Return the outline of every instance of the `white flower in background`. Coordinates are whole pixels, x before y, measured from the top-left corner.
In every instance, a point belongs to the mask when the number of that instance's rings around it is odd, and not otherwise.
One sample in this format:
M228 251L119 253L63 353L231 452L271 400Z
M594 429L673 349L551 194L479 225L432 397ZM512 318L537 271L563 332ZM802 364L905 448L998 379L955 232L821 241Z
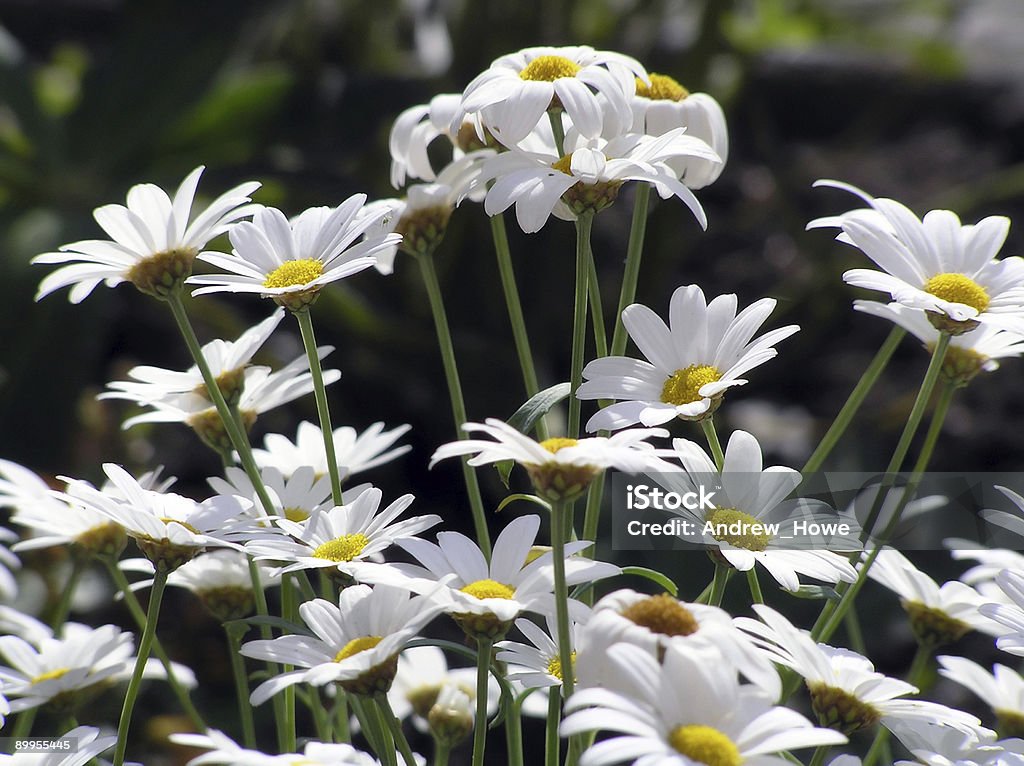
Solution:
M990 527L990 531L996 531L991 527L998 527L1009 532L1014 543L1019 544L1024 536L1024 497L1015 491L1007 487L994 485L994 488L1013 503L1014 510L1010 512L987 508L982 510L978 513ZM1020 569L1015 565L1017 562L1011 561L1007 565L1013 569ZM999 537L1006 538L1006 534L1000 534Z
M879 723L899 735L899 726L905 722L921 722L954 729L968 735L977 735L981 721L968 714L936 703L905 697L919 692L916 686L878 673L869 659L852 651L815 642L807 632L798 629L778 612L764 605L756 604L752 607L763 622L744 617L734 618L737 626L749 633L772 661L791 669L804 678L811 697L812 706L822 723L848 733Z
M673 440L673 451L661 451L664 456L674 454L681 462L686 472L662 473L654 476L669 491L702 493L702 488L715 487L714 508L691 511L683 507L673 513L686 517L696 525L688 539L711 547L736 569L746 571L760 563L784 589L795 591L800 587L800 574L833 584L840 581L853 582L857 573L845 557L829 550L795 549L791 540L803 537L793 530L795 521L836 523L837 515L824 504L805 500L785 500L803 479L797 470L781 466L764 467L760 445L750 433L734 430L725 449L723 470L719 473L712 458L696 443L682 439ZM857 539L831 539L832 547L859 547ZM738 521L740 525L738 533L729 532ZM779 524L776 532L770 531L768 524Z
M402 496L381 510L382 491L376 488L368 488L346 505L315 511L305 523L284 519L277 520L277 525L283 534L261 536L246 544L246 551L256 559L288 562L279 571L284 573L306 569L330 569L359 582L364 571L380 566L366 562L379 558L379 554L396 543L413 537L441 522L441 517L431 514L398 521L398 517L412 504L415 496L408 494Z
M206 764L222 764L226 766L379 766L380 762L370 755L358 750L347 744L328 744L314 741L306 743L302 753L287 753L276 755L269 755L262 752L243 748L218 729L210 729L204 734L174 733L169 736L170 741L176 744L208 751L190 760L186 766L200 766Z
M261 482L274 506L274 514L295 522L305 521L315 512L333 507L331 482L329 475L317 475L311 466L300 466L290 477L285 478L277 468L268 465L260 470ZM206 481L218 495L242 497L252 502L254 511L262 517L266 512L259 499L256 489L244 470L235 466L227 466L225 470L225 478L209 477Z
M713 183L721 173L728 158L729 141L725 116L719 103L710 95L703 93L691 93L668 75L649 73L650 85L638 80L635 94L631 101L633 115L632 132L658 136L680 127L685 128L687 135L701 139L711 147L721 160L717 162L697 157L671 159L666 162L675 171L678 178L689 188L698 189Z
M899 595L919 642L932 646L939 646L956 640L972 630L977 630L997 637L1007 631L984 615L978 610L989 600L966 583L956 580L946 582L940 585L928 575L920 570L901 553L893 548L885 548L878 553L873 565L868 571L868 576Z
M595 437L579 439L556 437L538 442L500 420L490 418L483 424L470 422L462 425L465 432L481 432L491 439L465 439L444 444L433 453L431 467L440 460L463 455L475 455L468 460L469 465L476 466L512 460L526 469L536 490L545 499L553 502L575 498L604 470L613 469L633 474L648 471L674 470L673 466L660 459L646 439L669 436L665 429L632 429L607 437Z
M37 300L62 287L73 285L68 298L73 303L82 302L102 280L109 288L127 280L147 294L158 295L165 294L190 274L198 251L214 238L229 229L233 223L253 212L249 197L261 184L254 182L244 183L221 195L204 210L193 217L192 210L196 189L204 167L199 166L186 177L171 200L163 190L151 184L134 185L127 194L127 207L111 203L96 209L92 215L112 240L86 240L63 246L59 252L42 254L33 259L33 263L70 263L43 279L36 296Z
M117 738L116 734L100 736L99 728L88 726L78 726L61 735L60 739L74 740L75 744L74 752L69 752L59 749L46 753L34 753L18 752L10 756L0 756L0 762L13 766L85 766L116 744Z
M526 137L553 107L564 111L578 133L587 138L599 136L603 124L616 126L619 133L630 125L632 116L629 100L636 90L636 78L648 82L645 69L632 58L613 52L595 50L588 46L533 47L500 57L468 84L463 93L461 108L464 113L479 113L483 123L494 136L507 146L512 146ZM457 126L462 124L461 114L452 122Z
M46 637L36 645L16 636L0 636L0 655L11 665L0 667L0 686L9 700L11 712L17 712L47 704L65 711L71 711L91 695L117 682L129 680L136 661L133 635L112 625L106 625L96 628L73 622L63 624L63 638ZM178 680L191 689L197 682L190 670L175 663L172 667ZM158 662L149 661L145 671L147 678L165 678L165 671Z
M343 479L360 472L385 464L406 453L412 448L408 445L392 446L411 429L409 425L402 425L386 431L383 422L375 422L361 433L349 426L337 427L333 432L334 447L339 468L345 469L342 473ZM294 442L280 434L269 434L264 437L264 449L253 449L254 460L261 467L273 466L278 469L284 477L291 477L301 466L312 466L318 478L329 473L321 428L305 420L299 424Z
M39 620L12 607L0 604L0 635L10 635L19 636L31 644L38 645L53 635L52 629L47 625Z
M0 688L0 728L5 724L6 716L10 714L10 708L6 698L3 693L2 688Z
M18 591L17 581L12 571L20 568L20 559L5 546L7 544L18 540L18 535L12 530L0 526L0 599L7 601L13 601L17 595Z
M244 384L245 372L254 356L274 332L284 315L284 310L278 309L270 317L245 331L236 341L214 340L202 346L202 353L225 399L229 402L237 401ZM196 364L185 371L169 370L151 366L137 366L127 372L130 381L118 381L107 384L111 391L100 394L97 399L124 398L145 403L145 398L158 401L181 395L192 394L212 404L204 379Z
M977 542L955 538L950 538L943 542L949 548L951 557L956 560L973 560L979 562L962 574L960 579L980 591L982 586L994 583L996 577L1002 570L1024 571L1024 555L1018 551L1002 548L982 549ZM997 588L998 593L1002 596L1002 591Z
M500 214L514 203L518 223L524 232L531 233L541 229L553 213L564 220L574 220L578 214L587 211L600 211L614 202L623 183L633 181L650 183L662 198L677 197L689 208L703 229L707 227L707 220L702 207L692 191L680 181L668 162L673 159L683 162L696 157L713 163L720 161L717 154L701 140L676 129L658 137L636 133L624 134L609 140L597 138L585 139L573 131L566 135L563 155L559 153L552 141L538 141L532 150L517 148L496 155L485 162L480 180L495 180L484 201L485 212L491 216ZM538 135L546 136L547 129Z
M608 731L624 734L591 745L581 756L580 766L603 766L620 762L641 763L647 766L687 766L694 764L765 766L787 763L775 754L794 749L846 743L846 737L835 731L814 727L806 718L789 708L773 706L772 699L758 687L738 684L735 670L716 653L705 649L684 649L674 644L666 650L663 664L639 647L620 643L608 649L609 687L579 690L565 704L570 713L559 728L563 737L593 731Z
M387 691L396 673L398 653L443 609L429 596L410 596L409 591L387 585L368 586L356 585L343 589L336 604L319 598L299 605L299 614L314 635L286 635L270 640L251 641L242 646L241 653L248 657L295 666L299 669L273 677L256 688L251 696L252 704L259 705L285 688L299 682L318 686L337 681L347 692L364 695Z
M1020 357L1024 352L1024 337L989 325L981 325L976 329L952 337L941 370L943 377L957 385L965 385L980 372L991 372L999 368L999 359ZM853 305L856 310L888 320L902 327L919 339L930 353L938 342L939 332L928 319L924 312L896 303L887 304L875 301L856 300Z
M979 610L981 614L995 621L1008 629L996 642L997 647L1003 651L1018 656L1024 656L1024 574L1011 570L1004 570L995 576L995 582L1010 603L991 603L982 605Z
M446 684L439 691L435 702L428 712L427 718L431 734L440 743L448 747L453 747L468 737L474 729L475 715L472 696L457 685Z
M922 763L928 766L1024 766L1024 740L1014 738L997 740L996 732L986 729L970 734L922 721L902 721L894 726L893 730L899 740L914 755L915 761L897 761L896 766L917 766Z
M364 214L365 195L356 193L335 209L321 207L308 209L290 221L276 208L258 208L252 220L236 225L229 234L233 248L231 255L210 251L199 253L199 258L230 273L192 276L187 283L200 286L192 294L199 295L217 292L253 293L273 298L294 311L311 303L324 285L347 277L375 264L377 252L398 242L397 235L384 235L356 241L379 222L379 217Z
M844 281L854 286L889 293L893 300L910 308L924 310L936 327L954 334L965 332L983 324L1024 334L1024 259L1017 257L994 260L1008 233L1010 222L1006 217L990 216L974 225L962 225L955 213L947 210L932 210L922 219L896 200L874 198L857 188L837 181L823 180L814 184L848 191L864 200L870 207L811 221L807 228L836 227L842 229L836 240L859 248L883 270L853 269L843 274Z
M508 663L507 680L520 683L525 689L545 689L562 685L564 673L557 638L557 626L553 617L546 615L547 631L527 619L515 619L515 626L531 644L505 640L496 644L498 661ZM571 643L570 651L573 662L573 681L578 680L576 670L577 648L580 644L579 637L582 627L581 623L571 622L569 634Z
M1024 679L1012 668L996 663L990 672L977 663L967 658L952 656L938 656L941 675L965 687L976 695L992 709L998 719L1000 731L1009 736L1021 736L1024 732Z
M459 532L438 532L436 545L414 537L397 543L423 565L394 564L365 573L364 578L391 582L418 590L431 589L441 580L445 586L434 595L470 636L502 637L515 618L524 612L548 613L552 608L554 580L552 559L550 549L538 556L533 548L540 524L540 516L528 515L513 520L497 536L489 563L475 542ZM617 566L580 557L575 554L591 546L590 541L573 541L565 545L566 583L571 586L618 574L621 570ZM588 610L580 603L570 598L570 614L578 618Z
M698 421L713 413L729 388L745 384L744 374L778 355L774 345L797 332L800 327L792 325L773 330L753 340L755 334L774 309L777 301L769 298L761 299L737 314L737 297L732 294L718 296L707 304L703 291L696 285L678 287L671 298L668 326L647 306L633 304L623 311L623 322L631 338L648 361L613 356L591 361L583 370L585 381L576 394L581 399L614 399L620 401L601 410L588 421L586 430L616 429L639 423L648 426L662 425L676 417Z
M723 609L703 604L682 602L667 593L649 595L626 589L607 594L596 603L592 614L581 631L576 647L578 651L577 678L580 687L605 685L607 664L605 659L609 646L622 642L640 647L657 659L668 646L677 644L689 652L690 648L715 650L721 657L720 661L730 664L751 682L762 688L773 699L777 699L781 691L779 676L771 663L754 646L750 638L735 627L729 614Z

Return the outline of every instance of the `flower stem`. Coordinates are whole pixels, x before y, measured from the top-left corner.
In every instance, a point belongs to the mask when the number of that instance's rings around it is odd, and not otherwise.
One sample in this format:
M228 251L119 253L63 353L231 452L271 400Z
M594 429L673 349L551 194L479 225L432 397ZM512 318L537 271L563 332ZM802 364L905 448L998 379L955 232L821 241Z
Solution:
M565 556L564 517L570 504L565 502L552 503L551 520L551 535L554 582L554 593L556 612L557 642L562 673L562 697L567 699L574 693L574 671L572 659L572 642L568 604L568 593L565 569Z
M548 711L546 722L545 751L545 766L558 766L560 758L560 750L559 727L561 716L561 704L557 688L551 686L549 693Z
M625 266L622 281L610 353L613 356L620 356L624 353L628 337L622 319L623 310L634 301L637 287L645 235L651 186L646 183L637 184Z
M818 470L827 458L847 428L866 397L887 365L891 357L906 333L902 327L894 326L853 390L834 421L817 447L804 465L801 472L806 474Z
M68 616L73 596L86 563L86 557L72 551L72 569L63 587L60 598L50 618L50 624L55 638L61 638L64 624Z
M386 695L381 693L375 696L375 701L380 715L390 732L401 753L406 766L416 766L415 758L407 739L402 729L401 723L395 715Z
M484 766L485 749L488 724L487 713L488 687L491 658L492 640L487 638L478 638L478 644L476 701L477 705L474 734L472 766Z
M553 136L556 150L560 158L565 154L564 143L565 136L563 123L561 117L561 109L549 109L547 113Z
M600 293L600 287L592 250L588 248L588 292L595 343L595 356L599 358L608 356L608 344Z
M712 606L720 607L723 599L727 583L731 573L730 568L722 564L716 563L711 593L708 600L708 604Z
M294 752L296 747L296 728L295 685L288 685L283 691L284 708L283 723L283 730L278 732L282 742L281 748L283 752ZM280 583L281 603L281 612L284 619L293 622L297 622L298 616L295 591L292 581L292 576L288 574L282 574ZM289 673L294 668L289 664L283 664L281 668L283 673Z
M829 751L830 751L831 747L830 745L821 745L816 748L810 761L808 766L824 766L825 760Z
M145 624L140 641L136 663L126 692L119 723L113 765L122 766L125 759L129 729L133 711L141 683L144 669L150 654L156 630L162 598L166 583L168 572L158 567L155 572Z
M751 567L746 573L747 578L750 591L753 602L757 604L764 604L764 600L755 567Z
M464 399L450 331L440 287L432 258L428 256L416 258L420 266L422 278L429 298L449 391L457 438L462 439L466 437L461 428L467 421ZM472 513L477 540L486 558L490 557L491 543L479 485L475 472L463 457L462 462L463 474Z
M700 421L702 429L704 433L716 465L717 470L720 472L724 469L724 453L715 428L712 415Z
M368 719L373 720L383 752L378 752L381 762L387 766L397 766L397 756L394 739L391 731L384 719L382 712L372 699L367 698L365 709Z
M269 617L269 611L257 564L252 558L248 556L248 564L250 579L252 585L257 614L262 617ZM284 751L283 744L285 727L285 709L284 702L280 695L274 695L272 699L279 750ZM268 624L260 623L260 635L263 640L272 640L272 631ZM278 675L279 670L276 663L268 661L266 665L269 675L274 676Z
M434 762L434 766L448 766L450 747L446 745L436 738L435 739Z
M596 543L599 529L600 515L606 478L605 473L600 473L591 483L588 489L584 517L582 539L595 543L583 554L593 558L596 554ZM584 597L586 603L591 604L595 593L591 588Z
M513 697L506 710L505 724L507 748L508 766L524 766L522 730L522 715L521 706Z
M515 276L503 213L490 217L490 224L506 305L511 325L519 363L527 396L531 397L539 391L539 385ZM548 434L545 420L541 417L536 424L539 440L547 439Z
M253 711L249 698L248 676L246 671L244 658L240 653L242 635L248 630L246 626L236 623L224 626L227 638L229 653L235 684L239 711L243 733L243 741L246 748L253 750L256 746L256 741Z
M576 256L575 294L570 381L569 410L567 434L571 439L579 436L581 403L576 394L582 382L582 372L584 364L588 292L588 264L591 260L590 251L590 240L593 217L593 211L580 213L576 222L576 233L577 237Z
M298 322L311 373L317 410L321 428L332 491L332 500L336 507L343 505L341 483L335 449L330 413L311 315L308 308L293 313Z

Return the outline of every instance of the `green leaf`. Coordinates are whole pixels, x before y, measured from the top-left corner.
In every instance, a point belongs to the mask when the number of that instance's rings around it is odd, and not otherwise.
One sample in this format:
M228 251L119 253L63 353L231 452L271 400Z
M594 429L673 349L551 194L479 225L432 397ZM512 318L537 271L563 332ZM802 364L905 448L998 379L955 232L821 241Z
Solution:
M668 593L674 597L678 597L678 589L675 583L667 576L655 570L649 568L637 566L630 566L622 568L622 574L638 576L653 581L665 589Z
M508 459L495 462L495 467L503 484L506 489L510 489L509 480L510 473L515 464L514 460Z
M225 627L230 629L237 625L268 625L272 627L280 628L284 634L293 634L310 636L314 635L307 627L279 617L255 615L250 617L229 621L223 624Z
M519 500L528 501L540 506L550 512L551 510L551 505L538 496L524 493L516 493L504 498L494 512L501 512L509 503Z
M840 601L840 597L834 588L828 586L806 585L802 585L795 591L791 591L787 590L786 592L798 598L816 600Z
M570 383L566 382L554 385L537 393L526 402L508 419L507 423L526 435L532 430L537 421L555 405L568 397L571 389Z

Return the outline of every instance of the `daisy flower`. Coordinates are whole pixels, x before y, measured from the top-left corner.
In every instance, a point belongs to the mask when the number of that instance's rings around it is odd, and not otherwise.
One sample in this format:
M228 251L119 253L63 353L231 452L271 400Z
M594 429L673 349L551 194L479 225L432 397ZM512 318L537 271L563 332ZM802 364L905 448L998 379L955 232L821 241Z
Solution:
M376 488L369 488L345 505L315 511L305 523L280 518L276 523L283 534L262 536L246 544L246 551L256 559L290 562L279 573L318 568L331 569L351 580L359 581L367 566L366 562L394 544L413 537L441 522L441 518L433 514L409 518L401 521L396 520L414 501L413 495L407 493L381 510L382 491Z
M475 715L472 697L460 687L453 685L445 685L439 691L435 702L429 711L427 717L430 731L436 741L450 748L465 740L474 729Z
M100 736L99 728L88 726L78 726L61 735L60 739L72 740L75 744L74 752L68 753L59 749L48 753L16 753L11 756L0 756L0 761L11 766L83 766L94 761L98 756L113 747L117 741L117 734Z
M999 359L1016 358L1024 354L1024 337L989 325L981 325L975 329L952 337L940 373L948 381L958 386L964 386L980 372L991 372L999 368ZM940 333L929 320L924 312L896 303L887 304L874 301L855 300L853 305L856 310L888 320L904 328L920 340L930 354L938 342Z
M275 512L282 517L295 522L302 522L309 518L314 512L332 507L330 477L326 475L316 476L312 466L302 466L286 479L276 467L268 466L260 470L261 482L274 506ZM206 481L218 495L243 497L253 502L254 511L262 516L266 512L259 500L256 489L244 470L235 466L227 466L225 470L225 478L209 477Z
M416 538L401 540L397 544L420 562L422 566L399 564L376 568L363 576L367 580L388 581L420 590L436 587L438 580L445 585L435 596L469 636L495 638L503 637L516 617L527 611L546 613L553 607L553 566L550 550L536 557L533 547L540 525L540 516L530 515L516 518L506 526L496 539L489 563L476 543L459 532L438 532L436 544ZM618 566L574 556L592 545L590 541L574 541L566 544L566 583L571 586L615 575L621 572ZM577 618L587 610L582 604L570 599L569 606Z
M591 361L583 370L585 380L577 393L579 399L615 399L620 401L601 410L588 421L587 430L617 429L638 423L648 426L660 425L678 417L687 420L699 420L714 414L728 388L745 384L744 374L776 356L775 344L797 332L800 327L791 325L771 331L752 341L754 335L776 306L776 300L768 298L761 299L737 314L737 297L732 294L719 296L707 303L703 292L696 284L675 289L669 308L670 324L666 325L651 309L639 304L628 306L622 314L623 322L631 338L648 361L641 361L625 357L608 357Z
M557 627L552 616L546 615L547 631L527 619L515 619L515 626L531 644L505 640L495 645L498 650L496 660L509 664L507 680L519 682L525 689L545 689L562 685L563 671L559 647L557 641ZM577 622L572 622L570 626L571 656L573 663L573 679L578 680L576 669L577 648L580 644L579 635L583 627Z
M701 139L712 148L720 160L714 161L701 157L675 158L666 161L681 181L690 189L698 189L713 183L721 173L728 158L728 132L724 113L716 100L706 93L691 93L670 76L649 72L650 85L638 80L636 84L636 92L631 101L633 115L632 132L658 136L680 127L685 128L687 135Z
M0 526L0 599L13 601L18 591L17 582L11 570L20 569L20 559L7 548L5 544L18 540L18 535L12 530Z
M231 255L209 251L199 253L199 258L230 273L218 275L197 275L186 281L199 286L192 295L220 292L253 293L272 298L295 312L312 303L323 285L349 276L375 264L375 253L398 242L398 235L383 235L356 242L367 230L379 224L380 216L364 215L365 194L355 194L335 209L323 207L309 209L289 221L281 211L273 208L258 208L252 219L232 228L229 235L233 248Z
M256 688L251 696L252 704L259 705L286 687L299 683L309 683L317 687L336 681L349 693L365 695L388 691L396 672L398 654L443 608L428 595L411 597L408 590L387 585L355 585L342 590L337 604L321 599L304 602L299 608L299 614L314 635L286 635L273 639L248 642L242 646L241 653L247 657L296 666L300 669L273 677Z
M973 735L921 721L903 721L895 727L894 732L899 740L914 755L915 761L896 761L897 766L916 766L923 763L929 766L1024 766L1024 740L1018 739L997 740L996 732L986 729L981 729Z
M769 696L755 686L738 684L735 670L709 649L685 649L674 645L666 650L663 664L639 647L620 643L608 649L608 662L613 684L608 688L591 688L576 692L565 705L570 714L563 721L559 731L564 737L591 731L609 731L623 734L591 745L580 758L580 766L602 766L623 762L642 763L646 766L688 766L695 764L765 766L788 763L776 753L794 749L846 743L846 737L835 731L817 728L795 710L774 706Z
M1024 555L1018 551L1001 548L986 549L978 547L979 543L954 538L945 540L944 544L951 549L950 554L953 559L960 560L970 559L979 562L962 574L960 580L980 590L983 585L993 583L997 575L1004 570L1024 571Z
M392 447L412 427L403 425L387 430L382 422L375 422L361 433L349 426L342 426L333 430L333 437L338 467L344 469L343 478L385 464L406 453L412 448L408 445ZM299 423L294 442L281 434L269 434L265 436L263 449L253 448L253 457L260 467L272 466L278 469L284 477L291 477L301 466L312 466L318 478L328 474L328 468L321 427L307 421Z
M1019 656L1024 656L1024 574L1011 570L1004 570L995 577L995 581L1009 603L990 603L982 605L979 610L981 614L1007 628L1003 635L997 638L996 646L1003 651Z
M579 660L577 674L581 687L604 685L607 665L604 661L608 647L621 642L640 647L657 659L669 645L677 644L685 648L711 648L750 681L763 689L774 700L782 690L778 675L771 663L754 646L750 638L734 626L728 613L717 607L680 601L668 594L649 595L623 588L609 594L598 601L577 642Z
M781 465L764 468L760 445L750 433L737 430L732 433L725 450L723 471L719 473L712 458L696 443L682 439L673 440L673 453L682 462L685 472L662 473L655 476L666 489L683 493L716 486L713 509L692 511L682 508L674 512L693 520L695 534L687 539L711 547L736 569L746 571L760 563L784 589L795 591L800 587L799 575L806 575L832 584L856 581L856 572L845 557L831 551L794 549L794 541L802 538L792 529L795 520L834 523L836 516L826 505L806 500L785 500L802 481L801 473ZM857 540L823 540L821 545L857 546ZM728 530L736 521L745 526L746 532L737 534Z
M939 673L973 692L993 710L999 722L999 729L1008 736L1021 736L1024 732L1024 679L1014 670L1002 664L995 664L991 673L968 658L949 656L938 656L937 660L940 666Z
M151 184L134 185L127 194L127 207L114 204L98 207L92 215L111 240L87 240L65 245L57 252L39 255L31 262L44 264L69 263L42 280L36 296L36 301L63 287L72 285L68 300L79 304L103 280L109 288L127 280L146 294L162 297L178 288L191 271L198 251L214 238L229 229L233 223L251 213L250 196L261 184L254 182L244 183L221 195L204 210L193 216L192 209L197 186L204 167L200 166L187 175L171 200L161 188Z
M780 614L766 605L755 604L753 608L762 621L740 617L735 619L737 626L749 633L773 662L791 669L803 677L810 693L812 705L822 724L836 728L847 733L879 723L899 735L898 728L902 722L922 722L955 729L970 736L977 733L980 721L975 717L933 702L905 698L920 691L911 684L879 674L869 659L855 652L815 642L807 632L799 630Z
M998 261L995 257L1006 238L1010 223L1006 217L990 216L974 225L962 225L955 213L947 210L932 210L922 220L896 200L874 198L849 184L828 180L814 184L844 190L862 198L870 207L811 221L807 228L837 227L842 230L836 239L860 249L883 270L852 269L842 277L850 285L889 293L894 301L911 308L924 310L929 320L939 329L954 335L968 331L983 324L1024 334L1024 259L1013 257Z
M1007 631L978 611L988 600L968 584L956 580L945 582L941 587L929 576L921 571L900 552L891 548L885 548L878 553L873 565L868 571L868 576L899 595L916 637L923 644L934 647L954 641L974 629L997 637Z
M204 734L174 733L169 736L170 741L176 744L208 751L190 760L186 766L201 766L205 764L222 764L229 766L378 766L380 762L368 754L358 750L347 744L328 744L317 742L307 742L302 753L286 753L278 755L268 755L259 751L243 748L218 729L210 729Z
M116 682L129 680L136 662L133 635L112 625L106 625L96 628L72 622L63 624L63 638L46 637L36 645L16 636L0 636L0 655L11 664L0 668L0 685L8 697L11 711L18 712L46 704L55 710L70 712L92 696ZM194 675L186 668L175 663L172 667L177 678L191 689L196 685ZM158 662L147 662L146 678L166 678L163 667Z
M469 465L475 466L512 460L525 468L538 494L552 502L572 499L582 493L595 477L605 470L611 468L633 474L648 471L673 470L672 466L658 458L653 447L646 440L653 437L666 437L669 433L663 429L634 429L621 432L610 437L595 437L580 439L557 437L538 442L500 420L489 418L483 424L470 422L462 425L465 432L481 432L491 439L464 439L443 445L434 452L430 466L443 459L470 454Z
M603 123L610 123L622 130L630 124L632 116L629 99L635 92L636 79L647 82L647 73L636 60L618 53L595 50L588 46L533 47L500 57L492 62L489 68L473 79L463 92L461 108L464 113L479 113L483 123L494 136L507 146L515 145L529 134L549 109L563 110L579 133L588 138L599 136ZM462 119L460 114L453 122L461 126Z
M699 202L690 189L681 182L667 161L700 158L712 163L720 161L718 155L700 139L687 135L679 128L656 137L635 133L621 135L611 139L585 139L574 132L567 133L564 144L564 154L560 154L552 141L545 141L531 151L519 148L496 155L484 163L481 181L495 180L484 201L485 212L491 216L499 215L514 203L518 223L524 232L533 233L542 228L552 213L565 220L572 220L585 211L600 211L614 202L623 183L633 181L650 183L664 200L675 195L689 208L703 229L707 227L707 219Z

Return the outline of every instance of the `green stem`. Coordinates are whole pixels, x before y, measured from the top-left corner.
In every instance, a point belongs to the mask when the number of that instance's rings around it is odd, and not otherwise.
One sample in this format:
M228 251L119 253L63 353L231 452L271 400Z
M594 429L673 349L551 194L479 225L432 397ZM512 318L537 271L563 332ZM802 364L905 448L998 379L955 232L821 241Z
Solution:
M263 617L270 616L265 592L262 585L258 566L252 558L248 556L248 567L253 591L257 614ZM284 752L285 711L284 701L281 695L274 695L271 699L273 706L279 751ZM270 626L264 623L259 626L261 638L265 640L272 640L272 632ZM268 661L266 665L268 674L273 677L279 674L279 669L276 663Z
M891 357L906 333L904 329L898 326L894 326L881 347L863 374L825 435L802 469L802 474L810 473L818 470L827 458L847 428L866 397L887 365Z
M716 465L717 470L720 472L724 469L724 453L714 425L713 417L709 416L700 421L702 429L704 433Z
M564 127L562 122L560 109L549 109L547 113L551 127L556 150L560 158L565 155L564 142Z
M372 699L367 699L364 709L368 718L373 720L376 728L383 753L377 752L385 766L397 766L397 756L394 739L391 730L388 726L380 709Z
M764 604L764 600L756 571L756 567L751 567L746 573L747 578L750 591L753 602L759 604Z
M402 729L401 723L394 713L386 694L376 694L375 699L381 717L389 729L406 765L407 766L417 766L412 750Z
M708 602L712 606L720 607L725 593L726 585L731 574L731 569L724 565L716 563L711 593Z
M514 698L507 705L505 722L508 766L523 766L524 762L523 748L521 707Z
M582 382L582 372L584 364L588 292L588 264L590 260L590 240L593 217L592 211L579 214L576 223L576 270L570 382L569 407L567 434L570 438L578 437L580 430L581 401L577 398L576 394Z
M11 741L7 748L9 753L13 753L13 748L16 740L27 737L31 730L36 716L40 707L34 707L24 710L18 714L10 737Z
M651 186L645 183L637 184L625 265L621 287L610 353L613 356L620 356L624 353L628 336L622 321L622 313L628 305L632 304L635 298L645 237Z
M488 687L491 657L492 640L485 638L478 638L478 644L476 700L477 704L474 733L472 766L484 766L484 761L488 723L487 716Z
M282 740L282 752L295 752L296 746L296 723L295 686L290 684L283 691L282 697L284 701L283 731L279 731L279 736ZM292 584L292 576L288 574L282 574L280 583L281 603L281 614L284 619L293 622L298 622L298 615L295 590ZM291 672L293 668L290 664L284 664L280 667L283 673Z
M574 672L572 658L572 640L568 604L568 593L565 569L565 538L561 535L564 528L564 517L570 504L565 502L557 502L552 504L551 519L551 534L554 586L554 595L556 611L557 641L562 672L562 697L567 700L574 692Z
M600 293L600 285L592 252L588 247L588 292L595 343L595 357L599 358L608 356L608 345L601 298Z
M436 738L434 738L435 747L434 754L434 766L448 766L450 747L440 741Z
M351 735L349 717L349 700L348 695L339 689L336 700L335 733L335 741L342 743L351 743Z
M227 639L231 665L234 678L239 711L243 733L243 742L246 748L253 750L256 746L256 741L253 711L249 698L250 695L244 657L240 653L242 635L246 632L247 627L234 624L224 626Z
M432 257L418 257L422 278L429 298L449 391L457 438L462 439L467 438L461 427L467 422L466 411L455 354L441 291ZM485 557L490 558L491 543L481 494L475 471L463 457L462 469L471 508L477 540Z
M923 644L919 644L908 673L908 682L912 684L920 689L923 683L924 678L933 649L932 647Z
M61 638L64 624L69 614L74 593L86 563L86 557L73 550L72 555L72 569L63 587L60 598L51 616L50 623L55 638Z
M545 766L558 766L560 758L560 750L559 727L561 716L561 703L557 687L549 687L549 693L548 712L546 722L545 751Z
M385 757L382 755L383 747L381 735L378 726L379 721L367 711L364 705L365 699L354 695L351 699L351 707L360 725L361 730L368 743L371 750L378 754L380 760Z
M862 766L872 766L877 761L888 744L888 740L890 735L889 730L883 726L879 725L874 739L871 746L862 763Z
M301 311L293 312L298 322L313 381L315 399L324 445L328 469L331 481L333 503L337 506L343 505L340 474L336 454L329 408L311 315L308 307Z
M164 668L168 683L190 721L197 731L205 731L207 726L192 702L188 692L176 677L172 664L158 637L154 636L152 652L159 660ZM121 592L123 599L140 631L145 629L147 622L146 614L134 593L123 571L116 565L116 561L109 557L100 557L117 587Z
M830 751L831 747L830 745L821 745L816 748L810 761L808 766L824 766L825 760L829 751Z
M583 528L582 539L595 543L584 554L592 558L596 555L597 541L600 519L600 513L602 504L606 478L605 473L601 473L592 482L588 489ZM590 589L584 597L585 603L591 604L594 597L594 590Z
M125 696L118 728L118 735L113 762L115 766L122 766L125 759L129 729L134 707L141 684L144 668L150 655L159 615L161 602L165 588L168 572L161 568L157 568L151 590L146 622L140 641L136 663Z

